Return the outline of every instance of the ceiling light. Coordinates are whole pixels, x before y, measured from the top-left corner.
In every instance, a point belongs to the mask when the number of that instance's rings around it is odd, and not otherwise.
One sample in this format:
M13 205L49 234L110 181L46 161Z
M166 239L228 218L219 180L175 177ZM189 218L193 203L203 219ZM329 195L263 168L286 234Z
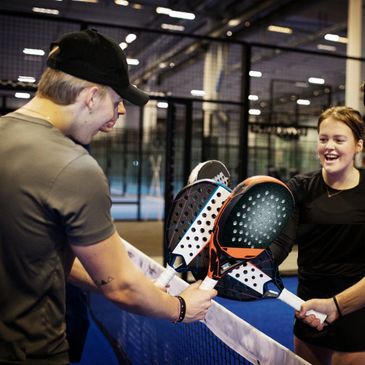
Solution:
M254 101L258 101L259 97L256 95L249 95L248 98L249 100Z
M126 0L114 0L114 2L116 5L127 6L129 5L129 2Z
M24 82L33 83L37 80L33 77L27 76L19 76L18 79L19 82Z
M249 71L249 76L254 77L262 77L262 73L260 71L256 71L253 70Z
M158 7L157 6L156 11L159 14L163 14L167 15L171 17L182 19L193 20L195 19L195 14L186 12L179 11L175 11L171 9L163 7Z
M45 51L41 49L24 48L23 51L24 54L30 55L43 56L45 55Z
M173 24L162 23L161 26L161 28L167 30L180 31L184 31L185 29L185 27L181 25L177 25Z
M139 10L143 9L143 5L141 4L136 3L132 4L132 7L135 9Z
M136 34L131 33L129 34L125 37L125 41L128 43L132 43L137 38Z
M295 102L299 105L310 105L310 100L306 99L299 99Z
M16 98L24 99L28 99L32 96L28 93L22 92L16 92L15 95Z
M164 109L168 108L168 103L166 102L158 102L157 105L158 108L164 108Z
M336 51L336 47L332 45L321 44L317 44L317 49L327 51Z
M125 42L121 42L119 45L122 50L126 49L128 46L129 45Z
M241 20L240 22L240 19L232 19L228 21L228 26L231 27L235 27L240 24Z
M194 96L205 96L205 91L203 90L193 90L195 89L191 90L191 94Z
M309 79L308 77L308 82L314 84L324 84L325 82L325 80L323 78L311 77Z
M346 37L342 37L336 34L332 34L328 33L329 34L325 34L324 39L327 39L325 40L341 43L347 43L347 39Z
M309 86L307 82L297 81L296 83L295 81L295 86L298 87L303 88L307 88Z
M162 69L167 67L167 63L166 62L162 62L158 65L160 66L158 67Z
M250 114L248 115L254 115L258 116L256 115L261 115L261 110L259 109L249 109L248 113Z
M227 31L226 34L228 37L231 37L233 33L231 32L233 31Z
M134 66L139 65L139 61L138 59L128 58L127 59L127 63L128 65L132 65Z
M38 13L49 14L53 15L57 15L59 14L59 10L55 9L42 8L38 7L33 7L32 10L33 12Z
M269 25L267 29L268 31L282 33L289 34L293 33L293 30L291 28L287 27L273 25Z

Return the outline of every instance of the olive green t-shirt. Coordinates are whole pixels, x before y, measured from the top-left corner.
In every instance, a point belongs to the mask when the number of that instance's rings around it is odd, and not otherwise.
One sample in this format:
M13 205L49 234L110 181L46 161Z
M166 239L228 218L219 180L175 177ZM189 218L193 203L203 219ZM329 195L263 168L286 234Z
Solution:
M65 309L65 280L70 251L69 243L80 245L88 245L96 243L109 237L115 230L110 213L111 204L107 179L97 163L82 146L76 144L45 120L26 116L17 111L0 118L0 363L5 362L33 364L64 364L68 362L64 315Z

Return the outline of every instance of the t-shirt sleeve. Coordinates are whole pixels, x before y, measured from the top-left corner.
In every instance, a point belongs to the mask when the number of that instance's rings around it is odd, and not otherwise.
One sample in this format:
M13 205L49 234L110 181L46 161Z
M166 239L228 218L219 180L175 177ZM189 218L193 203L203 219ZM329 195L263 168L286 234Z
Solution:
M48 205L50 211L62 225L65 234L69 242L76 245L87 245L96 243L107 238L113 234L115 229L111 216L111 202L108 183L105 175L100 167L94 159L88 155L83 155L71 161L61 172L60 172L51 186L48 198Z

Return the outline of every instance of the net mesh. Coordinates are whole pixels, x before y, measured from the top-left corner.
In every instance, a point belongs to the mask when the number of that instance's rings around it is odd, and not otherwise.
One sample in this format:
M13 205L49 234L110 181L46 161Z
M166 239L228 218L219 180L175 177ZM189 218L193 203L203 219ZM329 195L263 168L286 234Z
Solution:
M125 312L98 294L92 294L90 298L90 309L93 316L119 352L123 354L124 362L136 365L145 364L171 364L188 365L212 364L216 365L241 364L269 365L282 364L290 365L309 364L291 351L255 328L219 304L214 301L204 321L191 324L174 324L164 320L149 318ZM158 277L163 270L162 266L125 241L123 243L127 249L130 257L139 268L147 275L152 278ZM174 295L180 293L188 284L176 276L170 283L169 292Z

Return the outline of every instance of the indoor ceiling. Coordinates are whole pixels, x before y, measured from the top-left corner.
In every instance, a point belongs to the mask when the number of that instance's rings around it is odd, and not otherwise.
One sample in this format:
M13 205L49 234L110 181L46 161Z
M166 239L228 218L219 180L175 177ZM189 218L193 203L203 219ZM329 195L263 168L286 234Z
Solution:
M227 30L232 32L231 37L256 42L263 42L279 45L302 46L327 32L331 31L346 37L347 9L348 0L203 0L177 0L173 1L165 0L144 0L138 1L110 0L3 0L0 3L0 10L4 10L32 13L32 8L58 10L57 17L127 26L131 26L161 30L161 24L169 24L185 27L183 32L220 37L227 37ZM194 20L183 20L164 14L159 14L155 11L159 6L177 11L192 13L196 16ZM293 32L285 37L277 33L267 32L266 27L271 24L292 28ZM236 21L236 23L229 25L230 20ZM343 48L338 49L342 52Z
M2 0L0 4L0 16L18 16L41 19L48 21L53 19L74 20L87 26L91 24L116 26L133 27L161 32L170 32L162 28L167 25L175 26L174 35L189 34L245 41L258 45L263 44L321 52L346 55L346 41L335 42L324 38L327 33L336 34L341 40L346 40L348 0L190 0L184 1L152 0L134 1L112 0ZM285 71L291 72L294 79L298 72L298 59L275 55L271 52L253 54L252 65L259 64L264 71L266 65L271 78L281 78ZM27 32L25 23L18 23L10 31L7 25L0 26L3 57L15 57L15 39L28 37L48 44L48 38L54 35L43 34L35 28ZM128 54L136 57L148 47L156 54L160 49L151 47L151 43L157 43L164 34L155 32L153 36L140 32L144 34L139 41L129 45ZM320 66L318 60L310 55L301 57L300 69L308 74ZM330 71L328 76L334 89L343 86L344 74L343 65L340 65L338 75L335 69ZM0 79L13 79L12 73L7 67L14 67L15 61L0 64ZM268 100L268 81L264 87L258 81L252 83L253 92L258 93L266 88L266 95L262 95L263 99ZM177 12L194 13L195 19L181 19L174 17ZM280 26L291 31L268 31L270 25ZM157 12L158 7L175 11L169 15L164 10ZM331 69L325 65L321 65L322 70ZM4 36L4 31L11 36ZM49 14L50 11L58 14ZM331 65L335 65L335 59Z

